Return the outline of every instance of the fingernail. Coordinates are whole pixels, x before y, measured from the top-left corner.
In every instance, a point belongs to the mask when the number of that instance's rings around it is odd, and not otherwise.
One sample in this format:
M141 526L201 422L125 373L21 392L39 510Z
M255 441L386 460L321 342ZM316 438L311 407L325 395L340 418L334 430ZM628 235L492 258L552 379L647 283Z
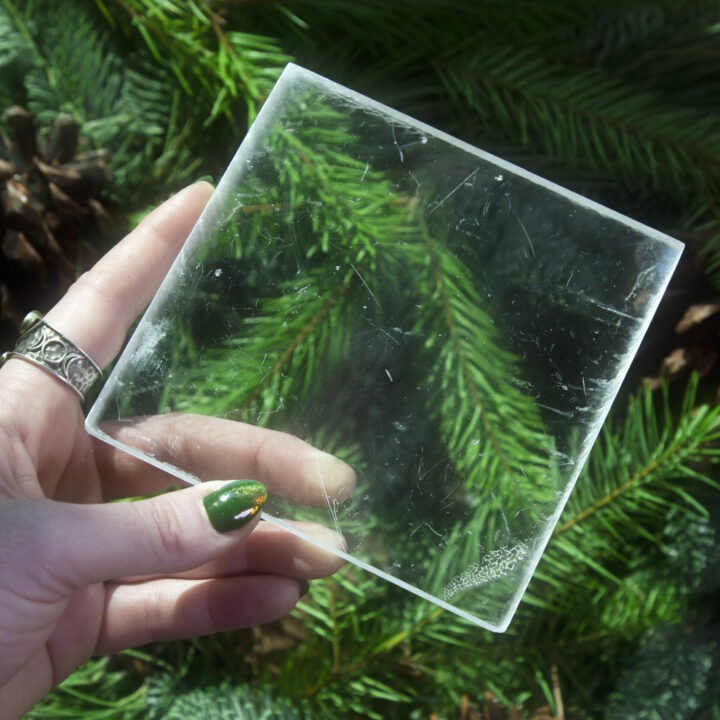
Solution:
M229 483L207 495L203 500L204 506L211 524L215 530L221 533L226 533L242 528L256 515L267 498L267 490L262 483L252 480L237 480Z
M356 480L355 471L348 465L332 455L321 451L314 451L305 462L303 468L303 477L311 488L319 484L327 498L343 501L350 495L355 486Z
M214 187L215 183L214 179L210 174L206 174L195 178L192 184L205 183L212 184Z
M306 579L298 580L299 590L299 598L303 598L309 593L310 589L310 583Z

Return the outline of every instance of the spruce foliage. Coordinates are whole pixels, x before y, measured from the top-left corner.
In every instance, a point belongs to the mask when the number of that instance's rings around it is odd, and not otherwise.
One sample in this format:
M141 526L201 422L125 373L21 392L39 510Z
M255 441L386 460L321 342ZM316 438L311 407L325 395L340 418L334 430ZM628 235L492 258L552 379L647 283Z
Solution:
M638 218L689 240L688 265L700 263L716 288L720 282L720 50L720 3L716 0L606 0L599 2L452 0L233 3L228 0L104 0L67 2L3 0L0 4L0 102L25 104L46 123L62 111L81 121L83 136L113 152L114 197L128 212L152 204L170 189L205 171L218 176L287 59L292 59ZM42 703L30 717L270 717L429 717L456 718L465 693L478 708L485 689L507 706L556 708L559 688L568 718L720 717L720 700L713 679L718 670L717 552L719 407L715 403L716 376L693 376L655 393L628 385L595 447L508 633L493 636L348 566L333 579L314 582L311 594L286 624L242 634L158 647L87 664ZM407 239L413 213L376 176L377 202L362 214L349 212L341 177L326 186L314 179L318 203L332 219L309 213L306 222L316 224L316 287L323 288L307 315L277 327L300 284L268 299L248 333L241 327L230 343L254 343L275 355L264 376L249 366L222 385L222 367L200 368L233 406L252 395L257 422L289 382L301 393L318 380L317 372L294 373L293 364L307 369L341 339L362 279L382 293L383 273L409 267L419 278L456 278L457 288L425 282L437 311L425 321L461 327L464 309L475 302L455 258L420 242L404 242L400 258L387 238ZM437 353L436 384L476 381L493 368L464 333ZM345 225L354 238L351 262L360 271L335 280L321 259L328 250L323 221ZM277 171L289 174L316 172L321 163L299 163L300 146ZM453 408L434 404L441 431L453 438ZM322 131L332 152L337 118L329 118ZM339 454L360 462L361 447L336 447ZM493 331L481 322L472 325L479 338ZM346 157L348 179L359 171ZM448 295L464 299L455 306L443 301ZM269 189L267 208L279 202Z

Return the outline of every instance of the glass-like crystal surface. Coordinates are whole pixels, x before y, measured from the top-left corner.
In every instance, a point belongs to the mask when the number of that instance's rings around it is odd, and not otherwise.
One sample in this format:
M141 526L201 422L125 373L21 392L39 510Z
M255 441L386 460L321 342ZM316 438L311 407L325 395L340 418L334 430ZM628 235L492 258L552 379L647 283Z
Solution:
M350 462L359 474L352 497L313 508L282 499L282 488L275 488L263 514L268 521L313 520L343 533L347 559L493 631L506 629L679 257L678 242L292 64L281 76L179 257L129 343L88 418L88 431L190 482L210 479L177 464L169 445L123 441L116 428L154 414L189 412L248 422L293 433Z

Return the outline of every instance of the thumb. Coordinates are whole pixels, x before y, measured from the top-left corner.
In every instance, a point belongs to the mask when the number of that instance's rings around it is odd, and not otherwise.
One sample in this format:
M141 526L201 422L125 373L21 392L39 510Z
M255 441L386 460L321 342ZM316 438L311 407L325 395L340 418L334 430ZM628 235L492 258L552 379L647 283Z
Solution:
M267 497L266 488L258 481L242 480L229 482L209 482L146 500L94 505L77 505L44 500L24 502L12 523L28 541L22 544L29 560L41 561L46 581L55 581L57 590L62 593L96 583L127 576L174 573L190 569L214 559L248 536L257 522L258 511ZM19 516L26 513L32 516L19 526Z

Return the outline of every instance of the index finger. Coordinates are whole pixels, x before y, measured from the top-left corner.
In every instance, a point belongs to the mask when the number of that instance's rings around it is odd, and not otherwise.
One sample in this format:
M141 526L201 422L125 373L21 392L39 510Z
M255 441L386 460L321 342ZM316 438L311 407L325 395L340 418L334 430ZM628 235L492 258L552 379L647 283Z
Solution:
M101 367L106 366L117 354L132 323L153 297L213 192L213 187L209 183L201 182L185 188L153 211L124 239L115 246L90 270L83 274L45 318L49 324L81 348Z
M344 500L352 493L357 479L354 470L339 459L315 448L295 436L226 419L191 414L170 413L161 415L141 417L134 420L103 422L100 428L108 437L124 446L132 448L164 466L179 469L201 481L223 479L251 478L263 482L273 494L296 500L308 505L323 506L330 500ZM96 447L96 457L102 473L104 489L107 498L147 493L167 487L168 477L166 473L108 445Z

